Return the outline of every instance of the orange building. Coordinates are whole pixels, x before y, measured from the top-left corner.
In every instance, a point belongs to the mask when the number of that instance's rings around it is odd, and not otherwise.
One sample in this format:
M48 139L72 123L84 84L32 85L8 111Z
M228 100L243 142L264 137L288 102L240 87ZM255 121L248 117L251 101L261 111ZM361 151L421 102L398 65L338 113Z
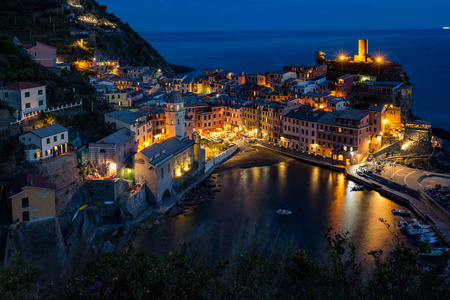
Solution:
M55 201L56 184L45 182L43 176L32 174L26 174L11 181L10 186L11 213L13 222L22 222L40 219L51 216L56 216Z

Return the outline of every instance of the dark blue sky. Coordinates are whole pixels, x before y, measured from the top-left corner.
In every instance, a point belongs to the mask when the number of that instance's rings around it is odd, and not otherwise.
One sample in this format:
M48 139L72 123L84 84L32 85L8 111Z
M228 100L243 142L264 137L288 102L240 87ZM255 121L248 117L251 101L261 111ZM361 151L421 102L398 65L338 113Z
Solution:
M334 30L370 29L416 29L439 28L450 25L450 0L376 0L372 1L362 0L220 0L96 0L101 4L106 5L109 11L121 18L123 22L127 22L136 30L160 31L211 30Z

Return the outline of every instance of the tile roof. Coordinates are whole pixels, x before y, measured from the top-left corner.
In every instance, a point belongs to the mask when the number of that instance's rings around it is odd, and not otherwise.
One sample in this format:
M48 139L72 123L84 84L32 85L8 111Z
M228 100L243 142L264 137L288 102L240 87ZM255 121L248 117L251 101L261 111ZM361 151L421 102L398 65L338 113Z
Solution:
M127 142L132 139L134 140L135 134L135 133L130 130L126 128L123 128L118 131L96 142L96 144L113 144L117 147Z
M58 124L54 124L56 125L53 125L45 127L31 131L30 133L32 133L37 136L41 138L43 138L61 133L62 133L69 130Z
M19 82L6 86L0 89L7 90L19 90L35 88L40 87L45 87L44 85L34 84L36 83L24 82Z
M160 143L156 143L142 150L140 153L144 155L149 159L149 163L156 166L160 165L169 158L175 156L194 144L194 141L187 139L180 139L176 137L172 137Z
M382 112L382 111L384 108L384 106L380 105L381 106L375 105L370 105L368 109L370 111Z
M39 188L52 190L56 190L56 185L52 183L47 183L44 181L44 177L39 175L33 174L25 174L15 179L10 182L10 197L11 197L21 192L24 187L35 187Z
M137 123L137 121L136 120L141 116L133 112L126 110L121 110L119 111L115 111L106 113L104 114L110 117L126 123L131 125Z
M285 117L290 118L307 121L313 122L318 120L326 113L322 110L314 110L314 108L309 106L301 106L300 108L294 111L292 111L285 115Z

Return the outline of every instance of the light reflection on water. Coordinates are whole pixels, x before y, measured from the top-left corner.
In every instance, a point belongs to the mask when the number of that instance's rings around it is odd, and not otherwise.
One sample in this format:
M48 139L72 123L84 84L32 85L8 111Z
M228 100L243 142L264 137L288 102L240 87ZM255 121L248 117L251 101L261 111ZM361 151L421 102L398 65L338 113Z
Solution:
M356 184L346 180L345 175L291 160L270 166L235 169L223 172L217 181L221 186L221 191L215 194L212 200L192 209L194 213L186 217L182 216L177 219L170 219L152 232L137 236L135 242L138 247L150 252L165 252L171 250L184 242L193 242L205 258L234 255L248 248L272 249L276 251L282 251L291 246L307 247L312 253L317 252L322 259L326 244L321 234L330 226L341 232L349 232L351 241L358 247L358 259L365 258L368 251L381 249L390 250L393 246L391 234L378 219L382 218L387 220L392 224L399 220L390 213L391 208L405 209L404 207L385 198L373 191L365 191L352 192L350 188ZM289 217L280 216L274 213L279 208L291 210L293 214Z

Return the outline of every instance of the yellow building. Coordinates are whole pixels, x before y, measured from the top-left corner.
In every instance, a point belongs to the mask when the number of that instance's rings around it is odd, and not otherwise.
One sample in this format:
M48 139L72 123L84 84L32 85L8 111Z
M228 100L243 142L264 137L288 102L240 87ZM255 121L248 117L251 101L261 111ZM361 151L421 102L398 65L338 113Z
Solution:
M11 213L13 222L19 222L30 221L52 216L56 216L55 203L55 197L56 185L54 184L45 182L43 176L31 174L26 174L13 180L10 184Z

